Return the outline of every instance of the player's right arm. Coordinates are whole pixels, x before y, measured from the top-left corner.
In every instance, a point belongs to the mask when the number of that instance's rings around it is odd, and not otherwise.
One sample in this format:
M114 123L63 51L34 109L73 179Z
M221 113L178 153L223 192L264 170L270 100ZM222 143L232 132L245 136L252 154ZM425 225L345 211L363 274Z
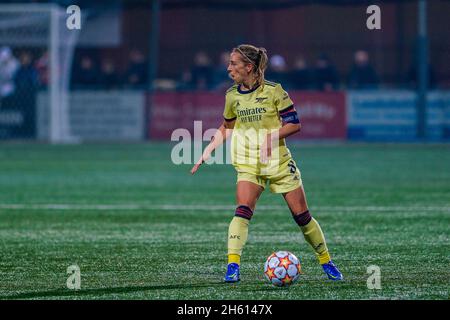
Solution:
M214 150L222 144L231 135L231 131L234 127L235 119L233 120L224 120L221 126L219 127L208 146L205 149L201 157L200 158L191 170L191 174L193 174L197 171L201 164L209 158Z
M231 131L234 127L236 120L236 115L233 106L232 98L227 94L225 100L225 107L223 115L224 119L222 125L219 127L211 141L204 151L200 158L191 170L191 174L193 174L197 171L201 164L205 161L210 157L212 152L219 146L231 135Z

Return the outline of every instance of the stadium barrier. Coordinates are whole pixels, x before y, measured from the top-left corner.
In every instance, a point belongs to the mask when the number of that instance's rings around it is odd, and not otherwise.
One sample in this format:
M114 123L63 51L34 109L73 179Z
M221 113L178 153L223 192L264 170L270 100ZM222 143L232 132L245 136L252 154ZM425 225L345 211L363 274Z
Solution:
M417 118L416 107L416 95L413 91L391 90L378 90L376 91L348 91L347 98L348 136L349 140L374 141L416 141ZM450 140L450 92L446 91L432 91L428 95L426 126L426 130L427 139L431 141Z
M202 121L202 131L216 127L221 123L224 101L224 94L212 92L159 92L153 95L153 103L150 104L149 95L143 91L96 91L74 91L70 93L70 105L69 122L71 134L83 141L140 141L148 139L155 140L170 140L172 132L179 128L188 129L193 135L194 121ZM302 133L290 138L295 139L327 139L365 141L416 141L416 97L414 92L403 90L377 90L371 91L327 92L299 91L291 91L290 95L296 106L303 124ZM428 95L427 136L430 141L450 141L450 91L433 91ZM39 92L37 99L37 139L47 141L49 137L48 118L48 95L44 92ZM3 119L0 125L5 127L6 119L18 124L24 116L16 115Z
M167 92L154 95L150 113L149 130L149 136L153 139L170 139L173 130L180 128L187 128L192 134L194 121L202 121L202 129L216 128L221 124L224 105L224 94L206 92L196 93L192 92L180 93L171 93ZM318 92L296 92L289 93L303 121L302 135L293 136L292 139L346 139L346 112L345 93L339 92L322 93Z
M144 140L145 132L144 128L145 100L144 92L138 91L72 91L69 95L70 110L68 115L69 133L79 141L139 141ZM37 98L37 136L38 140L49 140L49 119L48 94L42 91Z

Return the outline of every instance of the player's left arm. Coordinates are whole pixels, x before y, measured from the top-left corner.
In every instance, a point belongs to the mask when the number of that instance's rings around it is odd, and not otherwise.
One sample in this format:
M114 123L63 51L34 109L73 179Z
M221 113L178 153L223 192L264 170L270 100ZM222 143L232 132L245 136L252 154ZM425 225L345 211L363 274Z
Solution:
M282 127L278 130L278 139L282 139L287 137L300 131L301 127L300 121L298 115L298 114L293 104L285 109L280 111L279 113L283 123Z
M280 85L276 85L274 93L274 102L275 106L282 121L283 125L278 131L278 134L274 134L275 138L282 139L287 137L300 131L301 126L299 118L296 110L294 104L289 95Z
M264 142L261 148L261 162L266 162L271 156L272 145L277 141L283 139L300 131L301 126L297 112L294 106L292 101L287 93L280 87L282 86L277 86L275 92L275 97L274 102L276 106L283 124L281 128L274 132L268 133Z
M271 157L273 144L280 140L292 135L300 131L301 127L301 123L293 121L295 122L283 122L283 126L279 129L277 131L268 133L264 142L260 149L261 153L260 158L262 163L266 163L269 158ZM291 117L295 111L296 115L295 109L291 113Z

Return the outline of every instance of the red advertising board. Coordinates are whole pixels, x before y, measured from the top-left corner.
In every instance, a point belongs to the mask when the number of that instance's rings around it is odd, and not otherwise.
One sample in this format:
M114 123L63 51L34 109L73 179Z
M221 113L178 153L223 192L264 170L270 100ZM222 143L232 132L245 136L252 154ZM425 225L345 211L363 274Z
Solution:
M150 122L148 126L150 139L166 140L170 140L172 132L176 129L183 128L188 130L193 134L194 121L202 121L202 131L212 128L218 128L222 122L223 118L222 116L225 98L223 94L212 93L208 92L192 92L190 93L156 93L153 97L153 102L148 113Z
M343 92L331 92L293 91L289 93L297 109L302 127L300 134L293 135L291 139L345 139L347 130L346 115L346 94Z
M224 94L209 92L190 92L188 93L156 93L153 97L153 102L148 113L150 121L148 127L150 139L170 140L172 132L176 129L181 128L187 129L193 134L194 121L202 121L202 131L212 128L216 128L221 124L224 105ZM290 95L296 106L302 126L301 133L294 135L292 139L346 139L346 119L345 92L317 92L291 91Z

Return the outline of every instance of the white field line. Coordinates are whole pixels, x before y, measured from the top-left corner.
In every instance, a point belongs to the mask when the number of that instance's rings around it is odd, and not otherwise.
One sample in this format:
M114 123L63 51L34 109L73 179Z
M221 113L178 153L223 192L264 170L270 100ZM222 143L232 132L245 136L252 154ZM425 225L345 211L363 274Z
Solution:
M201 210L208 211L233 210L237 207L234 205L194 205L150 204L89 204L0 204L0 209L9 210L88 210L97 211L120 210L141 210L178 211L184 211ZM450 212L450 206L425 206L421 205L391 206L372 206L312 206L311 209L317 211L332 211L337 212L341 211L362 212L386 212L399 211L403 212L418 211L428 211ZM256 209L261 211L278 210L287 210L287 205L257 205Z

